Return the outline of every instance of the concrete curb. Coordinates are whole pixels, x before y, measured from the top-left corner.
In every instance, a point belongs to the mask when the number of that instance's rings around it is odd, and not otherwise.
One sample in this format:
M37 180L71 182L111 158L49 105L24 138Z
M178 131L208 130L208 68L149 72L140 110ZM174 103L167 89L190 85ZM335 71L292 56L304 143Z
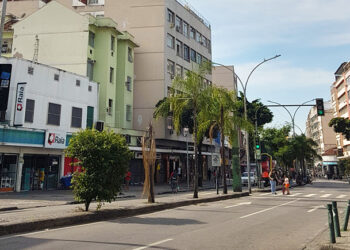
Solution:
M218 196L206 198L202 198L187 200L183 200L175 202L170 202L150 204L141 207L131 208L125 208L109 209L91 212L87 212L83 214L75 215L70 215L70 216L52 219L45 219L29 222L25 222L16 224L12 224L0 226L0 236L11 234L21 233L55 228L60 227L69 226L88 223L100 221L120 218L127 217L144 214L175 208L185 206L230 199L237 198L245 196L249 196L249 192L238 193Z

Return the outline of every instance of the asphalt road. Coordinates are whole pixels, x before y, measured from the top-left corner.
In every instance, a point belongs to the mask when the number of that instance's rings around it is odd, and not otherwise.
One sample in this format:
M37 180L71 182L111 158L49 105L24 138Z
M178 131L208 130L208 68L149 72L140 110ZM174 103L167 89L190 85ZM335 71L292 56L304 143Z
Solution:
M336 182L327 182L323 181L290 190L292 195L275 195L268 193L256 193L249 197L177 208L140 216L44 231L4 237L0 238L0 249L117 249L253 249L302 249L304 245L315 237L318 233L324 229L327 222L327 211L324 205L333 200L338 201L339 210L343 212L347 200L350 199L349 184Z

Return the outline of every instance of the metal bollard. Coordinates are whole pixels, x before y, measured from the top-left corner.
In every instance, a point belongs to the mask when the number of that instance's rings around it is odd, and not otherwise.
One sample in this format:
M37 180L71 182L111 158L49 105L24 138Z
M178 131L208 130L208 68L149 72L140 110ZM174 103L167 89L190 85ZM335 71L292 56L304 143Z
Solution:
M334 223L335 233L337 237L341 237L340 228L340 226L338 214L337 203L336 201L332 201L333 214L334 218Z
M333 215L332 208L332 204L327 204L328 214L328 221L330 232L330 242L332 243L336 243L335 233L334 230Z
M346 211L344 223L343 228L344 231L347 231L348 221L349 221L350 205L350 201L349 199Z

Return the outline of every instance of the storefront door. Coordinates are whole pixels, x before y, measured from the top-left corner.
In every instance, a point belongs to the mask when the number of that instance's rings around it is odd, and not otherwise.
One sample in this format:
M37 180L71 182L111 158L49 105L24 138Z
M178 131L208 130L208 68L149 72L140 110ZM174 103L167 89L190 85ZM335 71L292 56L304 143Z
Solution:
M17 160L17 155L5 154L0 154L0 192L14 191L14 189L16 184L16 180Z

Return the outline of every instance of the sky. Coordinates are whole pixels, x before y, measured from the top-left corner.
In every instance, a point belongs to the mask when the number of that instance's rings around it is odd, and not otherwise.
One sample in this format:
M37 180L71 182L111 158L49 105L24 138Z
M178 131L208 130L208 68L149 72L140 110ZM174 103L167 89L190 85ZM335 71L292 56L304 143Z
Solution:
M326 101L330 100L330 88L334 80L334 73L342 62L349 61L350 51L350 0L344 0L207 0L187 0L189 4L210 22L212 33L212 61L227 65L234 65L236 73L244 83L252 68L263 60L278 55L282 56L260 66L252 75L247 86L247 97L249 101L259 99L266 105L268 100L284 104L300 104L316 98L322 98ZM274 119L268 127L280 127L291 122L291 118L283 108L270 108L274 115ZM295 115L296 133L305 132L305 125L308 113L311 107L301 107ZM289 111L293 114L296 108L288 107ZM314 100L307 104L315 104Z

